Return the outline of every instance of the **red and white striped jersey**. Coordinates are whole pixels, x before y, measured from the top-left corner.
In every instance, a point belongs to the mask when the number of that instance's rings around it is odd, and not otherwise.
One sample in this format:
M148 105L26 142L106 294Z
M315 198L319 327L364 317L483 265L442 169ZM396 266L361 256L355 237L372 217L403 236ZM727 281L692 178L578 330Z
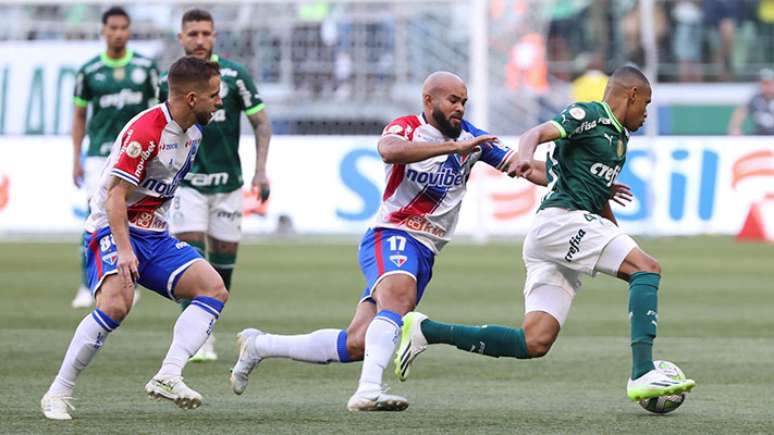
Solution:
M167 104L163 103L150 108L135 116L123 129L114 143L106 165L103 169L98 189L90 200L91 213L85 223L85 231L93 232L108 226L106 207L107 193L113 177L117 177L137 186L127 199L128 220L130 227L154 231L167 231L166 212L177 187L190 168L202 137L202 127L197 124L185 131L172 119Z
M457 154L442 155L409 164L385 164L386 185L381 204L373 228L393 228L406 231L437 254L450 239L456 226L462 201L466 191L466 184L474 164L480 160L501 171L513 151L504 146L494 144L490 147L483 147L463 157ZM424 115L410 115L395 119L385 127L382 136L397 136L409 141L422 142L443 142L449 140L437 129L425 121ZM461 135L455 140L468 140L488 133L463 120Z

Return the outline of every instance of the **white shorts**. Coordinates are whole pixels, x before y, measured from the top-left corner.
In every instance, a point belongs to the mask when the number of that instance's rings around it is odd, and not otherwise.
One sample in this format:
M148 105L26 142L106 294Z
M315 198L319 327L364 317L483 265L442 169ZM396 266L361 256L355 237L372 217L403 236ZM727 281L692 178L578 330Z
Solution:
M182 186L177 189L170 211L170 232L176 234L187 232L198 232L205 233L218 240L229 242L239 242L241 235L241 226L243 207L243 199L241 189L225 193L204 194L192 188Z
M571 211L559 208L548 208L538 213L524 242L523 257L527 272L527 276L524 288L525 300L525 312L536 311L545 311L556 317L560 324L563 324L575 294L581 288L581 274L594 276L598 271L615 277L625 258L637 245L635 241L612 222L595 214L579 210ZM551 289L562 289L564 294ZM551 294L540 294L542 289L546 292Z
M84 159L83 168L84 173L83 182L83 186L86 192L87 200L90 200L91 196L98 190L102 172L108 159L107 157L89 156Z

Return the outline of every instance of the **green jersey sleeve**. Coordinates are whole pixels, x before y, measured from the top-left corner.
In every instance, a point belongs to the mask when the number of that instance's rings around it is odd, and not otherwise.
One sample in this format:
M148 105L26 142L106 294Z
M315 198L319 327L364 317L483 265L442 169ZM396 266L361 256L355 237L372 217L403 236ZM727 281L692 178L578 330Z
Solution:
M235 82L239 96L239 103L241 110L245 112L246 115L250 116L264 109L265 105L260 96L253 80L244 68L239 67L237 77Z
M92 93L88 86L88 82L86 79L85 67L81 67L76 74L74 94L73 100L75 105L79 107L87 107L89 102L92 97Z
M582 124L588 119L594 119L589 116L593 108L588 103L574 103L566 108L558 115L549 122L556 126L560 133L562 138L571 137L579 131Z

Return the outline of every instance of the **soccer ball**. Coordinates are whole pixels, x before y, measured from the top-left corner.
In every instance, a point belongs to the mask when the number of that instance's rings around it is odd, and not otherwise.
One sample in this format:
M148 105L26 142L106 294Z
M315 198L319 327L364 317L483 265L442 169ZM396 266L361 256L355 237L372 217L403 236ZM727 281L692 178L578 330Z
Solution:
M677 395L670 395L641 400L639 403L644 409L657 414L665 414L674 411L682 405L685 400L685 394L679 394ZM672 362L667 361L654 361L655 368L665 374L669 377L676 380L684 380L686 377L682 370Z

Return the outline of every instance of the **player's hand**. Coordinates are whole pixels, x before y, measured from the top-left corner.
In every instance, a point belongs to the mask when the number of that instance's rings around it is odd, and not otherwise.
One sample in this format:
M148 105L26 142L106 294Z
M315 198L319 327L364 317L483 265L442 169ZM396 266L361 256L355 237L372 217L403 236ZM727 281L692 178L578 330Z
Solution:
M483 135L474 138L462 141L455 142L457 146L456 152L464 156L471 153L477 148L481 149L483 147L491 148L491 143L498 141L497 137L493 135Z
M266 176L265 172L256 171L252 183L252 193L257 195L260 202L264 202L268 200L270 195L270 183L267 176Z
M531 160L521 160L517 158L513 158L507 163L505 172L511 177L524 178L528 178L533 170L533 164Z
M611 199L616 203L620 205L625 207L627 203L631 202L633 198L633 195L629 186L625 184L619 183L612 183L612 194Z
M125 251L119 250L117 254L117 266L118 274L124 286L128 288L133 288L135 283L139 278L139 274L138 267L139 263L132 249Z
M83 183L84 171L81 164L79 159L76 159L73 165L73 174L72 172L73 181L76 187L80 188Z

